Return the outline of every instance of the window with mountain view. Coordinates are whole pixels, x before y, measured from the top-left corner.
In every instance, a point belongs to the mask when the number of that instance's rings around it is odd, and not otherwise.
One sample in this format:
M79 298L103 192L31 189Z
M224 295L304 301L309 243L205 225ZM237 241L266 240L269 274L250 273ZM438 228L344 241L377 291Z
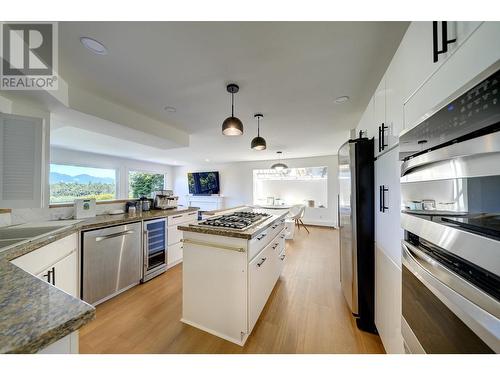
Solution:
M65 203L72 203L75 198L94 198L99 201L116 199L116 170L112 169L107 169L77 166L57 164L50 164L50 175L49 179L50 191L50 204Z

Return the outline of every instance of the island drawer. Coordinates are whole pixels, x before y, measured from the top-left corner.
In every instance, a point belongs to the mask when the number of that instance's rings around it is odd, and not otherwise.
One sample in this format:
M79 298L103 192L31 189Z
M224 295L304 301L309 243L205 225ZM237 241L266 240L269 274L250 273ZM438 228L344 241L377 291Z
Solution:
M180 214L176 214L168 217L168 226L176 225L189 222L196 221L198 216L198 212L196 211L192 211L194 212L189 212Z
M285 225L285 221L286 220L282 219L274 223L256 236L256 237L249 241L248 246L249 258L247 259L251 260L266 246L275 239L278 234L284 229Z

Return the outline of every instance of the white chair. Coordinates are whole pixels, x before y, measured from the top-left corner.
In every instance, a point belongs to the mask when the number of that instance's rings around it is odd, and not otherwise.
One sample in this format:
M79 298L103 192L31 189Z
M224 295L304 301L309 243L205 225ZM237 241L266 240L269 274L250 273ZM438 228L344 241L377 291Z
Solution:
M303 205L295 205L291 207L290 206L289 214L289 218L295 221L295 224L298 228L300 231L300 225L302 225L306 230L308 234L310 233L307 227L303 222L302 219L304 215L305 211L305 206Z

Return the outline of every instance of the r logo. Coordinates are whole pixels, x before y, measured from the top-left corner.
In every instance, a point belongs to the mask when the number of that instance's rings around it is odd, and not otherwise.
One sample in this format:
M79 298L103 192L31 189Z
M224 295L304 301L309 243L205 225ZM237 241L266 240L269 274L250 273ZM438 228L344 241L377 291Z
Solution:
M53 24L3 24L3 62L3 75L15 76L16 75L53 75Z

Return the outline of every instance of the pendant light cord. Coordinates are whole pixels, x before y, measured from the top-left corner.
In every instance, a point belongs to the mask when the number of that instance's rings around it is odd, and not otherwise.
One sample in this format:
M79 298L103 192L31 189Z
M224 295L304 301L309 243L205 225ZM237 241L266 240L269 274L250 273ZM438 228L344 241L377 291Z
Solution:
M232 97L232 117L234 117L234 93L231 93Z
M256 118L258 118L258 137L260 137L260 116Z

